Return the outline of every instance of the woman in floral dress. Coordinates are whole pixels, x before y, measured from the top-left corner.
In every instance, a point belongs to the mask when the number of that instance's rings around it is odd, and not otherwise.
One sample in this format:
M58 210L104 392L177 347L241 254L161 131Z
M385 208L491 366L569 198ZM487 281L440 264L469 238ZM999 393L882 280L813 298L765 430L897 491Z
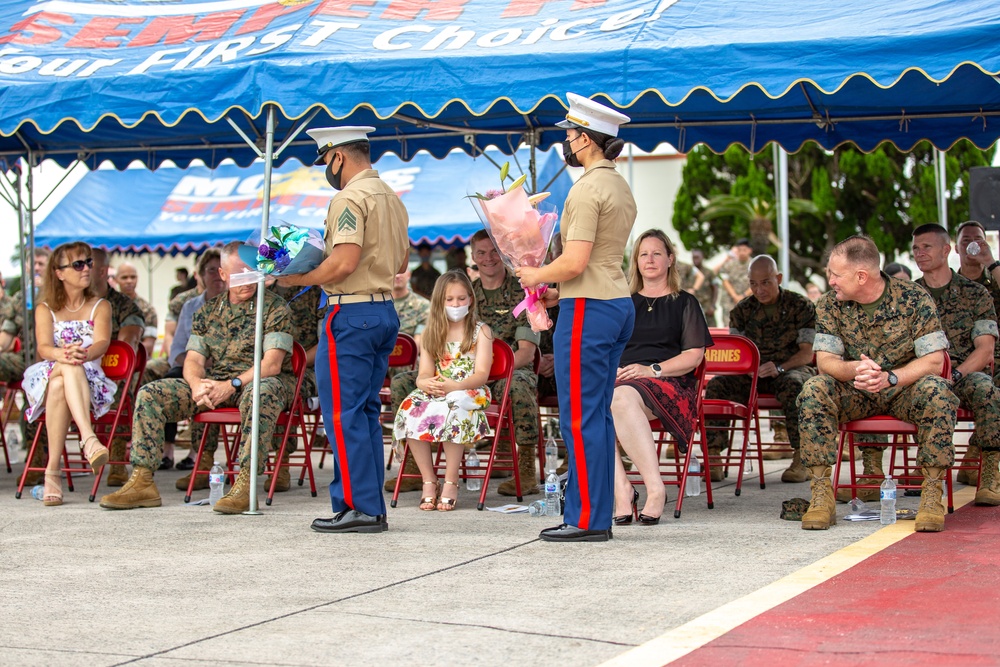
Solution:
M458 493L459 471L465 448L488 435L489 430L485 410L492 398L486 384L492 364L492 333L488 326L477 321L476 306L472 285L465 273L457 270L446 273L437 280L432 295L427 325L422 337L417 388L403 401L395 418L394 435L397 440L406 439L423 479L424 494L419 507L425 511L449 511L454 510ZM446 460L444 487L439 484L433 463L431 443L443 443Z
M111 305L96 295L91 285L92 261L90 246L82 242L73 242L57 247L47 266L44 284L44 300L35 310L37 354L43 360L26 368L22 385L29 405L25 416L32 422L45 411L48 440L48 461L45 475L43 503L49 506L62 504L61 477L61 461L71 418L78 428L85 455L95 473L108 460L108 450L100 443L91 425L91 412L98 417L106 413L113 402L116 385L105 377L100 361L110 344Z

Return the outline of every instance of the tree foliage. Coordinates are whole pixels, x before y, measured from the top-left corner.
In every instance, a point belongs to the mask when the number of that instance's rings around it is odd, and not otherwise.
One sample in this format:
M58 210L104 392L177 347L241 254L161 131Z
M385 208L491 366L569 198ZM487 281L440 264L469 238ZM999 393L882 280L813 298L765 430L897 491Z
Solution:
M860 232L870 235L890 262L898 253L909 249L913 227L938 220L932 145L923 141L906 154L887 143L868 154L847 146L829 152L811 143L788 158L789 218L790 235L789 248L792 278L803 283L823 271L825 254L839 240ZM710 254L729 247L737 238L756 236L755 249L759 251L762 224L771 231L767 252L776 254L775 191L771 145L753 156L737 145L719 155L700 145L688 154L681 187L675 201L673 223L684 246ZM989 165L992 151L982 151L962 140L946 153L946 170L949 231L968 218L968 168Z

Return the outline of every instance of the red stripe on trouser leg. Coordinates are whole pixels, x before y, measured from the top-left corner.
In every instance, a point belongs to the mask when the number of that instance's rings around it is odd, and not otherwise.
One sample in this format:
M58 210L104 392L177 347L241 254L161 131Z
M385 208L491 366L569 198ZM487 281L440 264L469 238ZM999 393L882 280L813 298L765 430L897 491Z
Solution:
M354 508L348 459L345 444L341 419L341 399L339 373L336 350L336 343L331 327L333 319L340 310L340 306L338 303L327 317L325 328L327 336L328 348L328 364L330 371L330 389L332 405L332 428L337 451L337 464L341 474L344 497L344 502L350 507Z
M585 299L578 299L575 305L574 320L572 329L569 371L570 381L571 427L573 438L574 460L581 504L578 528L588 530L591 511L586 456L582 428L581 348L582 344L585 307Z

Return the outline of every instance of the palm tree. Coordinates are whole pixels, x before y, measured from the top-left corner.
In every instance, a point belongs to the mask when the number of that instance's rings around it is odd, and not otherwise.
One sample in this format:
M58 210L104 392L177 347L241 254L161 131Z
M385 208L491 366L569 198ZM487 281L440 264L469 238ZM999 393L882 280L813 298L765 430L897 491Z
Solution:
M737 218L747 223L751 245L755 254L765 254L774 236L774 229L778 208L772 202L760 198L740 195L718 195L711 198L701 214L702 219ZM819 211L814 201L803 199L790 199L788 203L789 207L789 216L818 215Z

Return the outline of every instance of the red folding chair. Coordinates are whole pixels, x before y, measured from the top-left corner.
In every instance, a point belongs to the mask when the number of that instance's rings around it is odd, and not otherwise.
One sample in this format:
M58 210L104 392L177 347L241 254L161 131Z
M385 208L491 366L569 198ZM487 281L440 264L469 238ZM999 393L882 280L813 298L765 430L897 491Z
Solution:
M675 506L674 517L679 518L681 514L687 482L691 475L689 471L696 442L700 444L701 459L703 463L701 472L695 473L703 479L708 510L714 508L710 471L711 462L708 453L703 412L704 397L703 396L707 364L704 358L695 371L697 387L696 423L682 459L673 437L658 419L654 419L649 422L657 448L657 457L660 462L660 470L664 485L678 488ZM633 485L643 484L641 476L634 470L626 473ZM674 444L672 457L663 458L663 445Z
M415 370L418 356L418 346L415 340L411 335L404 333L399 333L393 350L388 359L389 368L408 370ZM380 420L383 425L388 424L391 430L395 417L391 410L391 377L387 374L379 393L382 409L380 416ZM395 450L390 449L386 465L386 471L391 470ZM390 433L385 435L388 444L391 444L392 437ZM320 463L321 467L328 450L324 450Z
M879 488L880 484L859 484L856 468L855 447L854 437L859 434L881 434L893 436L893 443L889 445L890 451L889 473L897 482L897 490L920 489L922 484L923 476L912 471L919 468L906 453L906 446L916 444L917 426L888 415L876 415L867 418L845 422L839 426L840 437L832 482L834 496L840 487L850 488L853 496L859 488ZM843 451L846 444L849 448L849 457L850 483L839 484ZM949 513L954 512L952 477L950 469L945 478L945 485L947 493L947 508ZM950 379L951 371L950 358L945 351L945 357L941 373L942 378ZM896 452L903 450L903 462L896 464ZM909 481L916 479L916 483Z
M757 413L757 388L760 360L758 348L749 338L734 334L713 334L713 346L705 350L706 376L731 376L748 375L752 379L747 403L721 399L703 399L703 409L706 431L723 431L728 434L729 448L719 455L711 457L710 466L724 469L735 468L737 472L736 496L741 494L743 475L750 442L750 432ZM758 446L757 455L760 488L765 489L762 452ZM737 455L734 451L734 437L739 433L743 440ZM708 425L709 421L726 422L724 426Z
M12 469L5 432L7 427L11 422L16 406L16 394L22 390L20 380L8 383L0 381L0 445L4 454L7 472L11 473ZM16 354L21 352L21 340L15 336L9 353Z
M518 502L522 501L520 476L518 471L517 448L515 442L512 409L510 398L510 386L514 369L514 355L510 346L499 339L493 339L493 361L487 382L492 383L501 379L505 380L503 393L499 400L496 395L486 410L486 415L493 432L492 442L485 468L480 467L478 472L471 472L467 469L463 458L460 469L460 479L482 479L482 485L477 509L483 511L491 473L495 470L508 470L513 473ZM420 473L406 473L400 470L390 504L394 508L397 504L402 478L421 478ZM439 444L434 461L436 474L441 475L444 469L442 448ZM510 454L498 452L498 446L502 438L506 438L510 445ZM408 452L408 442L404 447L404 459Z
M109 459L105 465L130 465L131 436L135 401L147 361L146 351L144 346L140 344L135 348L136 362L131 382L127 385L119 385L119 401L112 409L122 411L118 433L111 432L106 434L108 444L116 437L122 437L126 439L127 445L124 451L124 460L115 460ZM93 501L97 493L105 468L101 467L97 474L90 500ZM95 423L95 430L106 429L107 425L103 418ZM120 401L127 396L128 402ZM110 443L108 445L110 454Z
M238 407L223 407L196 414L193 418L194 422L209 425L219 425L226 459L225 474L233 481L238 472L236 468L241 437L242 415ZM300 389L306 366L305 350L297 341L293 341L292 367L297 382L290 409L281 412L276 425L285 426L281 446L282 454L292 432L302 430ZM201 469L200 462L205 452L209 431L206 425L202 433L184 502L189 503L193 493L196 475L208 475L211 471ZM312 497L317 496L311 463L311 448L308 439L304 438L304 461L285 464L291 467L305 467L310 480ZM270 505L277 475L268 458L266 465L272 475L267 504ZM299 403L298 414L292 414L296 402ZM227 433L226 427L234 428L236 433ZM270 442L266 450L270 452Z
M265 505L271 505L275 491L277 480L281 467L300 468L300 486L302 475L308 475L312 497L316 497L317 493L312 466L311 439L304 420L301 387L307 365L305 349L298 342L293 342L292 368L296 378L296 384L290 408L279 415L277 425L283 428L282 442L277 455ZM289 456L289 461L284 463L284 457L290 437L299 436L302 443L302 451L298 450Z
M137 358L136 352L129 344L113 339L104 355L101 364L107 378L118 385L121 398L118 406L99 418L92 417L92 425L98 438L105 447L109 447L111 439L120 425L126 422L129 435L131 428L131 418L134 394L133 384L139 382L136 376ZM82 445L78 455L71 460L68 447L63 448L64 465L60 470L66 475L68 491L74 491L72 474L89 474L93 472L82 453ZM27 457L27 461L14 497L20 499L28 472L37 471L45 471L46 467L31 467L31 462L45 424L46 413L38 417L39 427ZM103 470L103 466L95 477L95 481L88 500L94 502Z

